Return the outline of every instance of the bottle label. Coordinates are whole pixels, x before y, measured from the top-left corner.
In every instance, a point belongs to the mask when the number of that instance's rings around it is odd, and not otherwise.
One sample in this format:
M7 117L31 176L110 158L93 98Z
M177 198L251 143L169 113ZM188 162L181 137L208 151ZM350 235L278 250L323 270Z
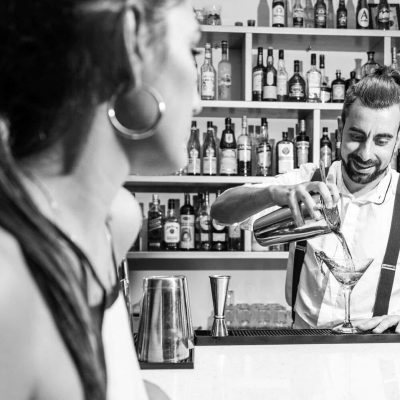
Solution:
M269 71L266 75L266 85L270 86L274 85L274 73L271 71Z
M318 101L320 100L320 96L321 88L320 90L321 84L321 78L320 74L312 72L308 74L308 99L312 99L313 100Z
M194 236L195 234L195 219L194 215L181 215L180 221L181 223L181 227L180 232L181 230L180 239L180 248L187 249L194 249L195 245L195 240Z
M298 166L302 165L303 164L308 163L309 149L309 142L305 141L298 141L297 144L297 162Z
M265 145L260 145L257 149L257 164L260 169L267 169L271 167L272 161L272 155L271 150L268 146L264 144Z
M237 157L236 150L234 149L222 149L221 152L220 170L220 174L231 175L236 175L237 173Z
M200 233L200 241L203 242L209 242L210 240L210 235L207 231L207 233Z
M369 26L369 12L368 8L360 8L360 9L357 15L357 21L359 26L363 28L368 28Z
M229 144L232 143L233 143L233 134L231 133L225 133L224 138L225 136L225 142Z
M203 174L206 175L215 175L216 173L216 169L217 161L215 156L207 156L203 158Z
M202 230L203 231L209 232L211 228L211 223L210 219L208 215L202 215L199 217L199 221L200 227Z
M335 84L332 88L332 100L344 100L345 94L345 85L343 84Z
M275 86L264 86L263 89L263 99L272 99L276 100L277 98L277 87Z
M321 92L321 102L324 103L330 102L331 98L331 93L330 91L325 89L326 90L322 89Z
M203 96L212 97L214 96L215 88L215 75L214 73L210 71L205 71L207 72L203 72L202 76L201 89L201 95Z
M331 164L332 160L332 153L331 149L327 146L323 146L320 151L320 157L324 164L325 168L329 168Z
M180 227L178 222L174 222L166 221L164 227L164 239L165 243L178 243L180 239Z
M284 25L285 23L285 13L283 5L279 4L273 7L273 12L272 21L273 25Z
M278 73L277 82L277 95L282 96L286 96L287 94L287 79L286 75L279 75Z
M315 9L315 27L318 28L325 28L326 26L326 9L323 7L319 7Z
M188 172L189 174L193 174L195 175L200 174L200 160L199 153L197 149L191 149L189 153L188 166Z
M390 20L390 12L389 8L383 7L379 12L377 17L378 23L383 24L388 24Z
M304 11L302 8L298 8L293 10L293 26L296 27L303 27L304 23Z
M337 27L340 28L347 28L347 13L344 11L339 11L337 15Z
M295 82L297 83L292 84L289 89L289 97L302 98L304 98L305 97L304 88L299 82Z
M294 167L294 159L293 146L290 144L279 144L278 149L278 173L285 173L292 170Z
M245 143L246 144L239 144L238 147L238 157L239 161L248 162L252 161L251 160L251 147L249 144Z
M263 71L260 70L253 73L253 91L261 93L262 91L263 72Z
M225 242L226 240L226 234L224 233L217 233L213 232L212 237L212 241L215 242Z
M150 235L151 233L152 232L158 230L162 228L162 218L160 215L160 217L148 219L148 231Z
M231 75L226 73L220 77L218 88L218 98L221 100L230 100L231 94Z
M228 232L229 238L234 239L239 239L241 236L241 231L240 226L239 224L229 225Z

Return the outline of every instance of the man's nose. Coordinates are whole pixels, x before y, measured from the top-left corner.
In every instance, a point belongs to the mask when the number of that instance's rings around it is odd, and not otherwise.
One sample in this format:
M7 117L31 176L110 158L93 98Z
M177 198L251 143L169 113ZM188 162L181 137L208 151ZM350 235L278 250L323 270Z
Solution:
M372 158L372 154L373 144L371 140L368 140L361 144L361 145L359 149L358 154L364 161L367 161L371 159Z

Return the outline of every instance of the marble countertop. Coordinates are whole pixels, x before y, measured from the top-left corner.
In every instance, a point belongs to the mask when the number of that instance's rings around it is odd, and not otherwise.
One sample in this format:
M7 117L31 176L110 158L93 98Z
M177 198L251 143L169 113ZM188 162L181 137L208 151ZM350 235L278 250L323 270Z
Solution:
M370 343L366 344L321 344L299 345L258 345L236 346L196 346L195 351L194 369L190 370L181 369L175 370L142 370L143 378L157 384L174 400L283 400L400 400L400 343Z

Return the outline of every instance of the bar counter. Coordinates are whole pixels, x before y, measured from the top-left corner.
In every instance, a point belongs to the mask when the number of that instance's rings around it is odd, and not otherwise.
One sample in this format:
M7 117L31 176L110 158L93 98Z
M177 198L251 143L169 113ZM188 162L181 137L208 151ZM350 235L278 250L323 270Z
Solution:
M222 346L195 346L194 369L141 370L143 378L160 386L172 400L293 400L400 400L400 343L359 343L353 344L250 345Z

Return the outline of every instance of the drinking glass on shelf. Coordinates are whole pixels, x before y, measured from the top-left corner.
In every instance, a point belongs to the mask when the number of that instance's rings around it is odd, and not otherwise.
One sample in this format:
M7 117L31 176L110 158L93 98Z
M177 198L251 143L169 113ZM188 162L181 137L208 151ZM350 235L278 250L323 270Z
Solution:
M207 22L208 25L221 25L221 6L216 4L212 4L208 6L207 6L206 10Z
M248 328L250 324L250 319L251 315L250 308L249 304L245 303L239 303L241 304L237 304L237 317L238 327L241 328Z
M207 24L207 12L205 8L195 8L194 10L195 16L198 22L198 23L202 25Z
M251 314L250 325L251 328L259 328L260 322L260 311L263 304L259 303L253 303L252 305L251 303L250 310Z

